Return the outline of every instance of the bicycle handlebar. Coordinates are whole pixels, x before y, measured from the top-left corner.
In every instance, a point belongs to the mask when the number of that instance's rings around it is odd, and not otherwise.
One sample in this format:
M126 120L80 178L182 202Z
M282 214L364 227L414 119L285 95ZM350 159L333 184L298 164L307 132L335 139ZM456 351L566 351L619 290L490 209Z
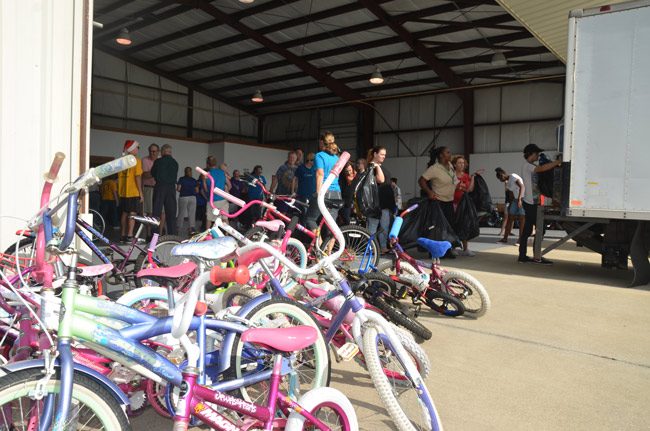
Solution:
M90 169L74 182L66 192L73 193L90 186L98 182L103 178L107 177L133 167L137 164L137 160L134 156L130 154Z
M401 229L403 222L403 218L409 213L413 211L418 208L419 204L414 204L408 208L403 211L400 216L396 217L389 234L389 239L398 239L399 233Z

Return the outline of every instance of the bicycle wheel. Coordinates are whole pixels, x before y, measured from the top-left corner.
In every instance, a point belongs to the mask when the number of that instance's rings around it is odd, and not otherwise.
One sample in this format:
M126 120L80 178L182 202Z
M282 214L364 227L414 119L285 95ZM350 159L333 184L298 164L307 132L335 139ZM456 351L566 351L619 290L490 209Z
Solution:
M372 325L366 327L363 337L364 355L368 371L383 403L398 429L402 431L429 431L433 429L439 429L439 422L435 408L421 376L414 376L414 381L406 376L404 363L412 359L399 357L387 335L380 332L376 326Z
M475 318L483 316L489 309L491 305L490 299L487 292L480 282L469 274L459 271L448 271L443 276L443 280L449 292L456 298L460 300L465 308L465 313Z
M281 391L297 398L308 390L328 385L330 380L331 368L329 357L329 351L323 337L319 336L317 342L296 354L296 359L293 365L294 372L285 378L280 385ZM292 300L279 297L274 297L268 301L260 304L243 317L264 327L286 327L300 325L310 325L321 331L319 325L309 312ZM231 354L231 366L224 374L224 380L238 379L245 375L272 368L273 354L246 343L241 342L241 336L236 335ZM238 396L248 401L260 404L267 398L269 390L269 381L237 389Z
M174 235L166 235L160 237L158 241L153 255L156 260L160 262L160 266L173 266L182 263L184 259L183 257L172 256L171 251L174 247L182 242L182 238ZM141 253L136 260L135 266L133 270L133 275L137 274L140 270L145 269L150 267L149 261L146 253ZM135 282L136 287L153 286L159 286L156 282L148 279L144 280L136 277Z
M400 262L400 271L397 273L394 260L389 260L379 263L376 267L377 271L389 276L395 282L407 287L412 287L412 285L405 276L412 275L419 275L418 271L408 262ZM392 291L393 296L399 297L399 290Z
M347 225L340 228L343 234L345 241L345 248L339 260L347 266L351 271L358 271L361 265L367 263L364 259L364 253L371 266L376 266L379 260L380 249L378 241L376 237L371 240L371 235L369 231L362 227L354 225ZM339 249L338 241L333 249L333 252Z
M31 238L21 238L18 244L18 257L23 258L29 258L33 257L34 250L33 246L34 246L35 239ZM14 240L11 245L4 251L4 254L9 255L14 255L16 250L16 244Z
M68 422L65 426L65 430L79 430L84 429L113 431L114 430L130 430L128 420L120 405L110 392L99 383L83 375L75 373L73 382L72 401ZM42 368L17 371L6 375L0 379L0 411L2 415L0 419L0 429L7 430L37 429L44 402L44 400L34 400L29 393L34 390L38 381L43 377ZM54 375L46 387L47 392L55 397L55 403L60 387L60 370Z
M347 397L342 393L334 388L322 387L307 392L298 402L302 409L308 411L327 426L331 430L349 431L358 430L358 422L354 408ZM312 424L297 412L293 411L290 415L285 426L285 431L293 431L310 430L314 429Z
M457 317L465 313L465 308L462 302L458 299L450 294L433 289L430 289L425 293L426 303L430 308L439 313L451 317Z
M105 231L105 221L103 217L98 211L91 209L90 208L89 213L90 215L91 213L93 217L93 221L92 225L95 230L103 236ZM97 239L98 238L93 238L93 240Z
M262 292L250 286L236 284L227 288L227 290L221 295L221 306L220 310L233 306L242 306L251 300L261 295Z

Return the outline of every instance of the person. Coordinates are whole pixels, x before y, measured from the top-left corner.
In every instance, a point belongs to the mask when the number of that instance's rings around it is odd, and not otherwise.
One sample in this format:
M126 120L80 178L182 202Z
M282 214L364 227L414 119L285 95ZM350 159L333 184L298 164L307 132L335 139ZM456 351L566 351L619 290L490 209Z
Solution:
M393 190L396 207L395 210L398 214L402 209L402 205L403 206L401 190L397 183L398 182L397 178L393 177L390 181L391 181L391 186Z
M501 167L495 169L497 178L505 184L506 192L506 200L509 201L505 212L509 216L504 222L504 230L503 237L497 241L500 243L508 243L508 238L513 226L515 218L518 218L520 232L522 231L525 223L525 212L523 208L523 198L525 190L525 186L521 177L514 173L508 174Z
M537 209L537 197L533 190L537 174L549 171L557 167L561 166L561 160L557 160L540 166L534 164L539 158L542 149L532 143L525 146L523 151L524 159L521 168L520 173L524 186L524 192L522 202L525 215L525 222L519 238L519 254L518 261L521 263L527 263L552 264L553 262L542 257L538 259L531 258L526 255L528 239L536 223ZM543 232L536 232L536 235L543 235Z
M456 176L458 181L455 189L453 201L455 211L460 201L465 193L474 191L475 185L475 175L480 173L483 171L478 171L470 176L466 171L468 165L466 160L461 154L452 158L452 166L454 167ZM475 252L468 249L468 240L461 238L462 250L457 253L458 255L471 257L475 256Z
M286 162L278 168L276 174L272 176L272 180L270 189L271 193L274 193L278 195L291 195L293 192L293 181L297 167L297 154L293 151L289 151Z
M315 183L316 187L315 193L311 196L306 216L306 223L308 228L318 235L318 220L320 216L320 211L317 201L317 197L320 191L321 187L329 173L338 160L338 147L335 142L335 135L331 132L326 132L323 134L324 150L316 154L315 159L316 179ZM338 205L341 201L341 190L338 181L333 181L326 192L325 195L326 202L329 202L328 212L335 220L338 212ZM331 240L327 247L330 251L334 244Z
M258 200L263 201L265 196L260 185L256 183L256 187L248 187L248 202ZM254 205L247 210L246 218L252 226L261 216L262 207L259 205ZM266 187L267 182L266 178L262 175L263 169L261 165L256 165L253 169L251 177Z
M342 225L346 225L350 224L354 200L354 191L356 183L355 181L356 175L352 163L348 162L343 169L338 179L341 192L341 196L343 201L343 205L339 212Z
M458 181L454 170L451 164L451 153L448 147L442 146L432 150L430 157L429 166L419 179L418 182L425 196L431 200L437 200L444 215L449 224L453 226L453 216L454 214L453 201L456 185ZM454 254L449 250L445 256L448 258L455 258Z
M134 140L125 140L123 155L131 154L136 157L136 165L133 167L118 173L118 195L120 200L121 222L121 239L124 243L132 241L135 221L128 216L136 215L141 212L143 200L142 185L141 177L143 172L141 159L137 158L139 143Z
M320 136L318 144L319 152L321 152L325 150L326 145L326 141L325 139L327 134L331 134L331 132L325 132Z
M365 158L359 158L356 162L356 166L357 176L361 176L366 171L367 167L367 162Z
M164 208L166 219L167 234L176 235L176 216L177 212L176 191L175 187L177 180L179 167L177 162L172 156L172 147L168 144L164 144L161 149L161 157L155 161L150 172L155 180L153 203L153 216L159 218ZM158 228L154 228L154 232L158 232Z
M143 213L146 215L152 215L153 211L153 191L155 184L155 180L151 174L151 169L155 160L157 160L159 156L159 146L153 142L148 148L148 156L142 158L142 170L143 168L142 180L144 197L143 208Z
M209 197L209 192L204 186L205 175L200 174L197 183L196 204L196 210L195 219L200 221L200 228L203 232L206 228L206 211L207 201Z
M117 204L119 201L117 190L118 190L117 181L117 174L114 174L102 181L100 188L101 201L100 204L100 212L106 220L106 221L113 229L119 229L119 224L117 212Z
M231 184L225 169L228 166L224 163L219 167L215 156L209 156L206 160L208 171L214 182L215 187L225 191L229 191ZM228 202L222 197L216 194L213 195L213 200L216 210L222 210L227 212L229 208ZM207 227L211 228L219 213L216 214L209 202L206 208L206 213ZM210 197L210 184L206 177L204 181L204 187L208 192L207 196Z
M297 160L296 161L296 165L302 165L304 162L304 152L301 148L297 148L293 151L296 153Z
M179 233L184 229L184 220L187 216L189 228L189 234L195 231L196 217L196 212L197 200L196 196L199 191L198 183L196 179L193 178L191 166L184 169L184 175L178 179L176 189L179 194L177 223Z
M387 169L383 166L386 156L386 149L382 146L375 146L369 150L367 158L369 169L374 170L374 173L378 189L379 203L380 212L379 217L375 217L367 216L368 222L368 229L371 234L379 233L377 235L382 254L388 252L387 243L387 238L390 228L390 218L395 206L395 202L394 193L389 180L391 176Z
M304 203L308 203L310 197L314 194L316 189L315 176L316 169L314 165L315 159L315 154L310 152L307 155L304 163L297 168L294 178L294 185L293 189L296 190L296 198Z

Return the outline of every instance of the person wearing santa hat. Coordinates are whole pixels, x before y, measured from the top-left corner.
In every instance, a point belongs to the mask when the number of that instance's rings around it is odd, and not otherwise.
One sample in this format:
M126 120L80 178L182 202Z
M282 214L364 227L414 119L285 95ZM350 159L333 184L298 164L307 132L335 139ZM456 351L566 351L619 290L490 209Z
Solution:
M126 140L124 146L123 155L130 154L136 156L136 165L118 174L118 195L120 200L121 222L121 241L128 242L132 241L135 221L128 216L141 213L144 196L142 190L142 182L141 178L143 173L141 160L137 156L139 147L139 143L134 140Z

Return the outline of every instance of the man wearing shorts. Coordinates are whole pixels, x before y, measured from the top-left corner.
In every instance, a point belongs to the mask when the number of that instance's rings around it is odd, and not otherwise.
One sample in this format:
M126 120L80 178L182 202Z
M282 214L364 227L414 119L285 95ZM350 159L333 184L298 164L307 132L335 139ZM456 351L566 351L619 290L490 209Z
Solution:
M121 220L121 240L128 243L133 237L133 233L135 221L128 216L141 214L143 201L142 184L142 161L137 157L139 144L136 140L127 140L124 145L124 155L130 154L136 157L136 165L124 171L119 172L118 177L118 195L120 200Z
M507 209L509 217L504 232L504 237L497 242L502 243L508 243L508 237L512 229L516 217L519 222L519 231L523 230L525 219L525 212L523 208L523 199L525 191L525 186L521 177L514 173L508 174L501 168L495 168L496 175L499 180L505 183L507 199ZM508 195L513 197L508 200Z

